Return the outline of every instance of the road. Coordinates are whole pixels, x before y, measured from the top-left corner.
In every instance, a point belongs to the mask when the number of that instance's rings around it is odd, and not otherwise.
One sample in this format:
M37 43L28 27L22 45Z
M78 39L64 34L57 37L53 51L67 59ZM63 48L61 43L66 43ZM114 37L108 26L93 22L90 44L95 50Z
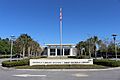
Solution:
M4 69L0 68L0 80L120 80L120 69L111 70L95 71L75 71L77 70L73 71L75 70L69 71L70 70L64 71L65 70L57 71L58 70L53 71L41 70L36 71L32 70L22 70L8 69Z

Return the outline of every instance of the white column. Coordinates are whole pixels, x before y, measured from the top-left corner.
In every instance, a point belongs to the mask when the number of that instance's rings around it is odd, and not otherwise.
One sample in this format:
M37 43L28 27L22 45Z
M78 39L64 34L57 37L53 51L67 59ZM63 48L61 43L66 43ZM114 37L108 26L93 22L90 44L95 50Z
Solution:
M55 56L57 56L57 47L55 50Z
M63 57L64 55L64 47L63 49Z
M50 48L48 46L48 51L47 54L49 58L50 55Z
M73 50L71 46L70 51L70 56L74 55L73 54Z

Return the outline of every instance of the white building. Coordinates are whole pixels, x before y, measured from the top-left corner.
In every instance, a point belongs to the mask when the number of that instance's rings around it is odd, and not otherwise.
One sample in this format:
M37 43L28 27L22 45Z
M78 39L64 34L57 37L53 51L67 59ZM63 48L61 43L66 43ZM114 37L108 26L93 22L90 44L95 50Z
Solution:
M65 56L76 56L77 53L76 52L75 45L69 44L62 44L62 49L62 54L60 54L60 47L61 45L59 44L46 44L47 48L47 55L48 57L52 57Z

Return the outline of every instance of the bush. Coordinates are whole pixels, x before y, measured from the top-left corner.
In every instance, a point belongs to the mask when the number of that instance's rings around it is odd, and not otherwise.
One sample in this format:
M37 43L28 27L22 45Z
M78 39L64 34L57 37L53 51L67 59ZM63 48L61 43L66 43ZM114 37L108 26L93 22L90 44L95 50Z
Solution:
M68 58L78 58L75 56L68 56Z
M113 67L119 67L120 65L120 61L110 60L105 59L99 60L95 59L93 62L94 64L106 66Z
M20 66L29 65L29 59L22 59L24 60L14 61L3 61L2 64L3 67L11 67Z
M10 55L0 55L0 59L3 58L10 58Z
M102 69L107 67L102 66L98 65L100 66L96 65L77 65L73 64L75 65L41 65L27 66L18 66L15 68L20 69Z
M82 55L80 56L76 57L79 59L89 59L89 56Z
M47 56L39 56L37 57L30 57L30 59L38 59L43 58L47 58Z
M41 58L47 58L47 56L41 56Z

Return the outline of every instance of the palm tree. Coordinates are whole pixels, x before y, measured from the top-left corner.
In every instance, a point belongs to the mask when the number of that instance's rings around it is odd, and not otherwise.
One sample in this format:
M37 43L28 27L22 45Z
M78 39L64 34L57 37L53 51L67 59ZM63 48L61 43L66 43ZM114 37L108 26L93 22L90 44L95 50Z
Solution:
M98 46L99 51L102 44L103 44L102 40L98 40L97 42Z
M93 42L92 37L88 39L87 38L86 44L87 42L88 50L89 58L91 58L91 54L92 50L93 46L92 48L93 44L92 40Z
M34 57L36 53L37 54L37 48L41 48L37 42L32 39L31 37L26 34L21 34L23 35L19 35L21 36L17 38L16 41L16 48L19 48L17 49L18 51L18 52L22 53L24 59L25 56L30 57L33 52L34 54L35 52ZM41 49L41 50L42 50L43 49Z
M96 36L94 36L93 39L94 44L94 48L95 60L97 56L96 49L96 45L98 41L98 37Z
M78 46L76 46L79 52L79 58L81 54L82 57L83 54L82 49L84 48L85 50L86 43L83 41L80 42L76 45Z

